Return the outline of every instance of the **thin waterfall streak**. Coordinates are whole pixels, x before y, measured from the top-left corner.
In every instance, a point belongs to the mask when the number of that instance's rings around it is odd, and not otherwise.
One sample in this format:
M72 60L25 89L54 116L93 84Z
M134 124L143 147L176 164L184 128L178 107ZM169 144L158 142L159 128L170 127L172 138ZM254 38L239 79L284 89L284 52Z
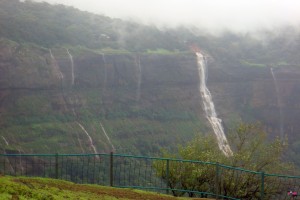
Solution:
M71 105L71 110L73 114L74 117L77 118L77 114L74 107L74 103L72 99L73 98L69 98L69 101Z
M276 92L277 101L277 105L279 109L279 116L280 132L280 138L283 139L284 139L284 135L283 120L282 102L282 101L280 97L279 89L277 79L273 70L273 68L270 68L270 69L272 76Z
M76 120L76 122L87 136L89 140L90 146L93 150L95 154L98 154L96 147L95 147L92 139L89 134L86 130L82 124L81 124ZM77 119L77 114L73 105L73 103L72 99L69 99L70 103L71 105L72 103L72 107L71 109L73 114L75 118ZM82 145L81 141L78 134L77 135L77 140L79 144L80 148L82 152L82 153L86 153L85 152ZM97 158L99 158L98 155Z
M50 55L52 60L54 60L54 57L52 53L51 49L49 49Z
M58 76L61 80L61 85L62 97L66 103L64 92L64 76L60 69L60 67L57 62L53 54L51 49L49 49L49 50L53 64L55 70L58 75ZM67 109L65 104L64 103L64 108Z
M104 65L104 77L103 90L105 91L107 83L107 67L106 62L105 55L106 54L102 53L102 58Z
M20 155L19 162L21 170L21 174L23 174L24 170L24 168L22 164L22 160ZM19 149L17 149L19 153L20 154L21 154L21 150Z
M102 130L106 137L112 148L112 151L115 152L116 150L109 137L106 131L105 131L104 127L100 121L100 125Z
M89 140L89 144L90 146L93 150L95 154L98 154L96 147L94 145L93 139L91 137L84 127L83 125L78 122L77 123L83 131L87 136Z
M7 158L6 156L6 158L8 162L7 162L10 168L12 173L16 173L15 172L14 168L13 168L11 163L8 156ZM7 154L5 150L4 149L4 154ZM4 170L5 172L5 169Z
M3 135L2 138L7 146L9 146L9 144L5 137Z
M67 52L69 56L71 64L71 85L74 85L75 76L74 73L74 62L73 57L69 51L69 49L67 49Z
M135 63L137 67L137 88L136 97L136 101L139 101L140 99L141 91L141 87L142 71L140 59L140 56L138 55L139 56L135 57Z
M59 67L59 65L58 65L56 60L53 54L52 55L52 51L53 50L49 49L50 54L52 62L53 62L53 66L55 71L56 72L58 77L59 77L62 81L64 77Z
M82 144L79 137L79 135L76 131L77 135L76 133L78 143L79 143L80 148L82 152L82 153L86 153L85 152L83 148Z
M76 122L84 132L87 136L88 136L90 145L95 153L98 154L98 153L95 146L93 145L93 141L89 134L81 124L77 121ZM72 86L74 83L74 63L73 58L68 49L66 49L70 59L71 63L72 82ZM49 49L51 57L51 58L53 61L59 72L61 80L63 81L64 77L59 67L59 65L57 65L57 62L53 54L52 53L51 49ZM83 154L84 153L86 152L84 150L78 134L77 135L77 140L79 144L80 148ZM77 118L77 115L75 109L74 110L72 99L70 99L70 104L71 102L72 106L71 110L75 118ZM66 104L67 104L67 100L64 93L63 82L62 83L62 92L63 98Z
M106 54L102 53L102 58L105 65L106 62L105 55Z
M74 108L72 108L72 112L75 118L76 116L77 118L77 115Z
M206 85L207 75L207 67L205 58L200 52L196 52L198 68L200 82L199 87L199 91L202 98L203 106L206 116L211 125L214 132L216 136L219 148L226 156L231 156L234 154L233 153L228 143L222 124L222 120L217 117L217 115L210 91L209 90Z

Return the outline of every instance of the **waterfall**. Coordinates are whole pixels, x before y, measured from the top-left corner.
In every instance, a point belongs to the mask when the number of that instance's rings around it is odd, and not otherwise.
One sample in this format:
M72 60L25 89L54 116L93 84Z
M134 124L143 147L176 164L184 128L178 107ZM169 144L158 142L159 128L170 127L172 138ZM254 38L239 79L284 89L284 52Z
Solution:
M105 55L106 54L102 53L102 58L105 65L106 65L106 62Z
M4 159L8 160L3 162L8 163L9 166L11 171L11 174L14 174L15 173L15 169L13 168L11 163L9 159L9 157L4 157ZM4 154L8 154L7 153L4 148Z
M23 174L24 170L24 168L22 164L22 160L20 155L19 160L19 164L21 169L21 174ZM19 153L19 154L23 154L22 153L20 149L17 149Z
M139 55L135 57L135 62L137 69L137 86L136 99L137 103L140 99L141 83L142 73L141 63L140 61L140 57Z
M103 87L103 91L105 91L107 82L107 67L106 62L105 55L106 54L102 53L102 58L104 65L104 80Z
M71 85L74 85L74 62L73 57L70 53L68 49L67 48L67 52L69 56L71 63Z
M50 54L53 64L54 69L60 79L63 80L64 77L60 69L58 64L57 63L57 62L53 54L52 53L51 49L49 49Z
M90 146L93 150L95 154L99 154L98 153L95 146L94 147L94 143L91 137L84 127L83 125L78 122L77 123L87 136L89 140L89 144Z
M82 130L87 136L89 141L89 144L95 154L98 154L96 147L95 148L94 143L92 138L86 130L83 125L76 120L76 122ZM66 49L70 59L71 63L71 78L72 76L71 84L74 85L74 62L73 57L70 53L68 49ZM56 66L57 70L60 74L60 77L62 81L64 77L58 66L54 56L52 53L51 49L49 49L50 54L52 59L54 63L54 66ZM71 108L71 110L75 118L77 118L77 114L73 105ZM62 87L63 98L66 104L67 104L67 99L64 93L63 84ZM84 152L81 142L77 134L77 139L81 149L84 154ZM73 103L71 96L69 100L72 105Z
M102 130L106 137L112 148L112 151L115 152L116 150L110 139L103 126L101 122L100 121L100 125L102 129Z
M76 122L87 136L89 140L89 144L90 146L93 150L95 154L98 154L96 147L95 148L93 140L82 124L80 123L76 120ZM83 153L84 153L84 149L83 148L80 140L78 134L77 135L77 140ZM75 118L77 119L77 114L75 110L74 106L72 106L71 110ZM71 100L73 99L71 97L69 100L71 105L72 103L72 105L75 103ZM65 101L66 102L67 102L66 98Z
M2 138L7 146L9 146L9 144L5 137L3 135Z
M274 73L273 68L270 68L270 69L272 76L276 92L277 101L277 105L279 109L279 119L280 133L280 137L282 140L284 135L283 131L284 133L283 124L283 117L282 106L282 102L280 96L278 84L277 79Z
M207 74L206 63L205 57L199 52L196 52L198 67L199 76L200 82L199 88L200 94L202 98L203 103L203 107L205 111L206 116L211 125L216 136L219 148L226 156L230 156L233 154L226 137L224 131L222 124L222 120L217 117L217 112L216 114L214 103L213 103L211 94L206 85Z
M52 60L54 60L55 59L52 53L51 49L49 49L50 55Z
M67 99L68 98L63 98L65 99L65 103L69 105L72 105L70 106L69 106L68 110L71 110L74 117L77 118L77 114L75 110L74 106L76 103L77 102L74 103L73 99L71 96Z

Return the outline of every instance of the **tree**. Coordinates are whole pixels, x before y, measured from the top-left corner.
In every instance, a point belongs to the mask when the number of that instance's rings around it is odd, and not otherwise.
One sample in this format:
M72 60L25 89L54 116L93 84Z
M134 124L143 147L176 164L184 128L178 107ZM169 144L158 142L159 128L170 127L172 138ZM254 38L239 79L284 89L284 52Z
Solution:
M195 191L201 191L219 193L226 196L231 196L244 199L254 199L259 198L260 190L261 172L273 174L283 174L292 169L292 165L282 162L282 155L286 147L286 142L276 138L272 141L267 141L267 135L261 124L240 124L235 130L230 133L229 142L234 153L233 156L227 157L219 150L215 138L211 135L196 139L187 145L179 147L178 154L182 160L197 160L203 162L181 162L174 160L169 160L169 170L167 174L165 161L159 161L154 164L157 171L158 176L162 178L171 189L177 189ZM279 182L275 178L270 177L264 180L266 186L264 192L266 198L287 189L283 187L278 188ZM175 158L177 154L172 154L166 151L163 152L165 157ZM173 191L173 195L179 196L185 193ZM221 168L219 170L220 175L216 175L216 166ZM246 169L249 171L238 170L237 167ZM189 196L195 195L190 192ZM257 173L250 172L255 170ZM217 177L222 180L216 180Z

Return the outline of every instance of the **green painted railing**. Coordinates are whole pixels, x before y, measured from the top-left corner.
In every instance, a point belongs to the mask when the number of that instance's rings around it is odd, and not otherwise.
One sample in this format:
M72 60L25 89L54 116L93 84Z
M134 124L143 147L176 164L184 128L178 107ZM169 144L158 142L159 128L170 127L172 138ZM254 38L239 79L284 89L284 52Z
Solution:
M282 200L291 198L287 195L287 191L291 191L299 192L300 188L300 176L289 176L273 174L269 174L262 172L258 172L236 167L229 166L213 162L208 162L167 158L138 156L110 153L112 154L0 154L0 173L13 176L28 176L47 177L66 180L78 183L84 183L104 185L123 188L135 188L160 192L176 195L184 195L194 197L206 197L218 199L224 199L237 200L235 194L224 189L229 188L233 189L241 187L251 191L253 195L250 199L278 199ZM191 173L191 169L198 170L203 173L211 173L203 183L203 188L182 187L183 182ZM247 184L250 179L255 187L247 188ZM272 190L270 190L270 183L272 183ZM196 179L192 181L201 181Z

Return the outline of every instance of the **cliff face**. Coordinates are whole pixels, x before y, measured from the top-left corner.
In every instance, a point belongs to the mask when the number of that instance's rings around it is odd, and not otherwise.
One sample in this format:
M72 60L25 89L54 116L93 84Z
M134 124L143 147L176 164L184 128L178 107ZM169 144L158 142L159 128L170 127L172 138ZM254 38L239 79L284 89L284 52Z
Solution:
M2 151L13 151L44 153L79 153L108 152L115 149L117 152L146 154L156 152L162 147L173 146L192 139L201 132L212 132L203 111L199 91L199 77L196 58L193 54L169 54L107 53L92 51L81 48L54 48L50 50L30 45L23 45L2 39L0 43L0 124L0 142ZM293 143L293 148L297 150L296 135L300 130L297 120L300 116L300 68L294 67L278 67L273 69L273 76L269 67L235 67L219 64L217 57L208 61L208 87L211 92L219 117L223 119L226 131L239 121L261 121L272 135L282 137L286 134Z
M172 55L117 53L111 54L94 52L79 48L67 49L63 48L43 49L38 47L22 45L2 39L0 47L1 62L0 67L1 72L0 76L1 86L0 94L1 126L1 149L7 151L39 152L44 153L63 152L76 153L87 152L91 153L95 152L94 145L97 152L108 152L115 149L119 152L145 154L158 151L161 147L174 146L178 143L190 140L196 135L205 130L205 120L201 114L201 106L198 85L199 81L195 58L192 54L176 54Z
M298 135L300 128L298 121L300 114L299 104L300 100L299 90L300 80L300 68L296 66L288 66L259 68L243 67L236 67L217 65L216 64L209 70L208 86L211 90L220 116L223 120L227 129L233 123L240 121L259 121L264 125L271 138L278 137L284 139L288 139L289 147L286 157L299 165L297 153L300 149Z

